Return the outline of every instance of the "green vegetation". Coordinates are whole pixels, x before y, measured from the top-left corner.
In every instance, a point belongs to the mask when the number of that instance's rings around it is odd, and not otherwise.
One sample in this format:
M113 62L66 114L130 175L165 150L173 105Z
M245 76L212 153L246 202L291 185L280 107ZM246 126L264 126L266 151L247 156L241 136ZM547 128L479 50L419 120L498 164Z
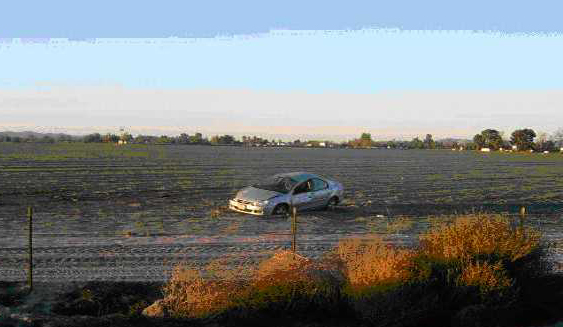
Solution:
M521 129L514 131L511 135L511 143L517 146L518 150L522 151L526 151L534 148L533 140L536 136L536 134L533 130L529 129Z
M491 129L487 129L478 134L474 136L473 141L479 149L484 148L489 148L492 150L498 150L503 147L503 142L501 134L497 130Z

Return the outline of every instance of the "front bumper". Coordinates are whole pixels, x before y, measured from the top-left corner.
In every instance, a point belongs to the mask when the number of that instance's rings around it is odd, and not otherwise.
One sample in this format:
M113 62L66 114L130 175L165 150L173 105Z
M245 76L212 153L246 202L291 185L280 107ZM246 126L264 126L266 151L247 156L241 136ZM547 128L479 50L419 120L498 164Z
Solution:
M234 200L229 200L229 209L230 209L237 212L255 215L259 215L260 216L265 214L264 209L264 207L257 206L249 204L246 204L240 203Z

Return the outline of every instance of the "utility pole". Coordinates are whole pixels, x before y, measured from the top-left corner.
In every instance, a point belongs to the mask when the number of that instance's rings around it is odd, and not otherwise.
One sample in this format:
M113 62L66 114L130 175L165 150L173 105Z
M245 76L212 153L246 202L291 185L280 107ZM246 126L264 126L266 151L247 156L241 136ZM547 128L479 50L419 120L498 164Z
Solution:
M30 205L28 208L28 265L28 280L29 292L31 293L33 289L33 243L32 239L33 235L33 209Z
M292 251L295 255L296 251L296 240L297 226L297 222L296 207L292 207L292 247Z

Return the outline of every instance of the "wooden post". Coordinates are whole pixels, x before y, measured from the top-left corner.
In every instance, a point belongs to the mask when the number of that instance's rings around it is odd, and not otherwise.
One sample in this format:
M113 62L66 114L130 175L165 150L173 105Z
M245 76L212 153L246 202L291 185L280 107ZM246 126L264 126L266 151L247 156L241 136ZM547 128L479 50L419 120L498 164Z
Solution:
M292 207L292 247L292 251L295 255L296 251L296 240L297 224L296 211L296 207Z
M525 227L523 226L524 224L524 220L526 216L526 209L523 205L523 207L521 207L520 212L520 228L521 228Z
M28 225L29 223L28 230L28 257L29 255L28 262L28 281L29 291L30 293L33 289L33 246L32 242L33 230L33 211L32 207L28 207Z

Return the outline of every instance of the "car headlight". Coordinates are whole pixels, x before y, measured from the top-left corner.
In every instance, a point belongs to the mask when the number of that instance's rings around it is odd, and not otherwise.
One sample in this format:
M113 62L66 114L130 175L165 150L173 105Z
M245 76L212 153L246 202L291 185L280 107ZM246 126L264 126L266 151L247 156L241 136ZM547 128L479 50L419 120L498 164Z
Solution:
M258 201L257 204L261 206L266 206L269 202L268 200L264 200L262 201Z

